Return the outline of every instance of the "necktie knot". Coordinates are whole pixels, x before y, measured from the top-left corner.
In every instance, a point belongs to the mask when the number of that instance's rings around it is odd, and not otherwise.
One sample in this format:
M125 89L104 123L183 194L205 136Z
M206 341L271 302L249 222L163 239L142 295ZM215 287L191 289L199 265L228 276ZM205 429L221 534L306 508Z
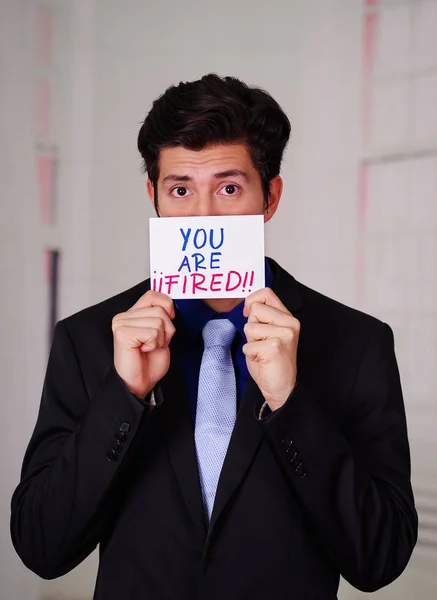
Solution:
M202 334L205 348L209 348L215 346L230 348L234 339L236 332L235 326L227 319L213 319L207 322L202 331Z

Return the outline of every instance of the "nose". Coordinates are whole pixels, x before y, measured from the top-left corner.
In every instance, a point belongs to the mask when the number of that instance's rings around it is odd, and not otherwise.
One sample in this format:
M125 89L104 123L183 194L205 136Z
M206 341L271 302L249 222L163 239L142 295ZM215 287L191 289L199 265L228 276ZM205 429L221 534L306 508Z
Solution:
M214 195L206 191L199 194L195 206L193 207L194 211L193 216L217 216L219 213L216 204L215 200Z

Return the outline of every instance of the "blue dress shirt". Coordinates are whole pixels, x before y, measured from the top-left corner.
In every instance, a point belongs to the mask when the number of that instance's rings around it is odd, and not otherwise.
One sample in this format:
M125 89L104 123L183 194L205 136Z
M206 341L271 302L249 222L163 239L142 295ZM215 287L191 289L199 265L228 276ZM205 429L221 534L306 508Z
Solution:
M236 377L237 395L237 410L243 396L249 376L245 356L242 351L242 347L247 341L244 332L244 326L248 320L243 315L244 300L228 313L217 313L200 300L192 299L184 299L175 301L176 311L175 325L177 330L178 346L178 351L185 378L193 426L195 422L199 375L203 351L203 344L202 331L208 320L216 318L228 318L238 330L231 350ZM271 288L273 284L273 274L266 258L265 263L265 286Z

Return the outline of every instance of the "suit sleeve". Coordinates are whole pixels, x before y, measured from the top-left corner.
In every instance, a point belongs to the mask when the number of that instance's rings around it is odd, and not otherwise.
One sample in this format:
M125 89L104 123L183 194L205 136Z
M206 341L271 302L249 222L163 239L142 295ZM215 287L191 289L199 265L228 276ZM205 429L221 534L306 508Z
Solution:
M381 323L364 353L341 427L335 423L323 406L323 400L315 395L304 382L300 380L284 406L260 421L293 494L300 504L314 538L343 577L361 591L372 592L392 582L405 568L417 539L417 518L410 482L410 458L404 407L399 374L395 356L393 334L389 326Z
M57 324L48 364L37 423L24 458L20 483L13 496L11 507L11 532L13 544L26 566L43 578L54 578L66 573L84 559L98 544L103 530L113 510L113 499L120 473L128 460L129 450L141 420L153 409L147 402L141 402L127 390L113 367L109 369L98 391L90 401L74 347L65 325L62 321Z

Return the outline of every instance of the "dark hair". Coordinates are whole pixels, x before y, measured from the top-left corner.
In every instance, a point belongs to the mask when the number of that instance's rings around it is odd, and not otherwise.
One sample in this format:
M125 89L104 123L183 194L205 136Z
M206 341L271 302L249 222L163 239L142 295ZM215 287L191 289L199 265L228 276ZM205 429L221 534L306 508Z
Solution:
M157 183L159 176L159 158L160 150L167 147L182 146L192 150L200 150L212 144L240 142L247 144L254 166L260 175L265 202L268 202L271 179L279 174L283 153L290 136L291 127L289 119L271 95L259 88L251 87L234 77L226 77L222 78L215 74L207 74L199 80L169 87L154 103L141 128L138 137L138 148L144 160L144 169L155 188L155 207L158 208L157 195Z

